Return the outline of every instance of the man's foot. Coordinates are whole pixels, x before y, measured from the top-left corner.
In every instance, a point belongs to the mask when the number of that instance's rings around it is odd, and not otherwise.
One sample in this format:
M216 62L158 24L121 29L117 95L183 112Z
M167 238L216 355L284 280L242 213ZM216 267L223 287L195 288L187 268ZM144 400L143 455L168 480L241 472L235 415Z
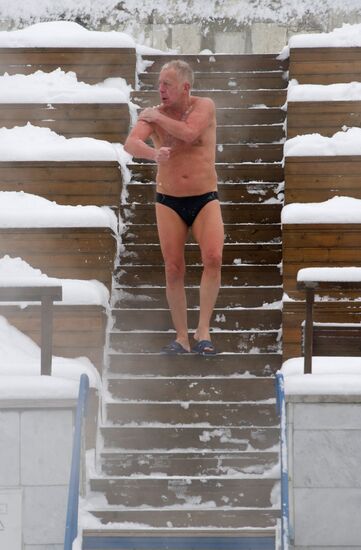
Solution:
M190 353L187 349L183 347L180 343L175 340L174 341L167 345L162 348L161 352L165 354L171 355L184 354Z
M192 349L192 352L201 355L213 355L217 354L216 348L215 347L213 343L209 340L199 340Z

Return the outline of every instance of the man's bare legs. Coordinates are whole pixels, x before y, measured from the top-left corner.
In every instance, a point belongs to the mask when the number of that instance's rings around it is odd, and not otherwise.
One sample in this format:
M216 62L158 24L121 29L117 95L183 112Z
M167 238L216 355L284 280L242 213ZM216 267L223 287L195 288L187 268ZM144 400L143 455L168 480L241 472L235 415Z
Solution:
M176 339L186 350L190 351L187 321L187 304L184 286L185 265L184 252L184 248L188 233L188 227L174 210L164 205L156 203L156 212L158 231L160 244L165 265L166 281L166 294L171 313L173 324L177 334Z
M211 318L218 294L221 281L221 275L222 255L224 240L224 230L219 201L215 200L206 204L199 213L192 227L193 234L199 245L201 250L202 261L204 267L200 287L200 309L199 322L194 337L196 341L206 340L210 340L210 324Z

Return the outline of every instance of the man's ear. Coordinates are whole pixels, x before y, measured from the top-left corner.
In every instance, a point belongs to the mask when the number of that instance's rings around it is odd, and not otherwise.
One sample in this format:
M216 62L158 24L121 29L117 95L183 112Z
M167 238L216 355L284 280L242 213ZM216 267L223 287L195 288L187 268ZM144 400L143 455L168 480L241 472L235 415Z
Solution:
M186 81L185 83L184 81L184 89L187 93L189 92L191 88L190 83Z

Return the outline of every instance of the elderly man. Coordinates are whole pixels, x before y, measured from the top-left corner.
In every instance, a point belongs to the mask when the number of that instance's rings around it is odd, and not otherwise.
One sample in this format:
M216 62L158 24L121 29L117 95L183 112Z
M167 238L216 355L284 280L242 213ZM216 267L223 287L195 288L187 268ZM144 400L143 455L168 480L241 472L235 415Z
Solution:
M166 293L177 338L163 349L164 353L174 354L194 352L202 355L215 354L216 350L210 336L210 322L220 286L224 232L220 206L217 193L217 177L215 169L216 125L215 105L210 98L193 96L190 92L193 82L193 71L185 61L175 60L167 63L162 67L159 78L160 105L142 111L135 126L130 133L125 144L125 150L134 156L157 162L156 193L156 217L161 249L165 264L166 284ZM190 346L187 322L187 305L184 284L185 269L184 250L189 228L200 247L203 266L200 288L200 310L198 326L194 334L194 344ZM145 142L148 138L152 140L153 148Z

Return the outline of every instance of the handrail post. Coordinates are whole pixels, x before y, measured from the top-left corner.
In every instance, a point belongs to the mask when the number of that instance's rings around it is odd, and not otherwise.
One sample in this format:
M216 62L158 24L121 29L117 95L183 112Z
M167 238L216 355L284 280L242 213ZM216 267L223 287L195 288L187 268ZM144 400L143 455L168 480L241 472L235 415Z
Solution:
M80 464L81 454L82 428L83 420L86 414L86 409L89 386L89 379L86 374L82 374L80 378L79 390L75 421L71 466L67 506L66 524L65 529L64 546L64 550L71 550L73 543L77 536L78 532L78 518L79 496L80 472Z
M46 375L51 376L52 370L52 348L53 326L53 300L51 296L44 295L46 296L42 296L41 305L41 375Z
M306 314L304 336L304 374L312 374L312 366L313 344L313 315L314 293L314 289L307 286L306 291Z

